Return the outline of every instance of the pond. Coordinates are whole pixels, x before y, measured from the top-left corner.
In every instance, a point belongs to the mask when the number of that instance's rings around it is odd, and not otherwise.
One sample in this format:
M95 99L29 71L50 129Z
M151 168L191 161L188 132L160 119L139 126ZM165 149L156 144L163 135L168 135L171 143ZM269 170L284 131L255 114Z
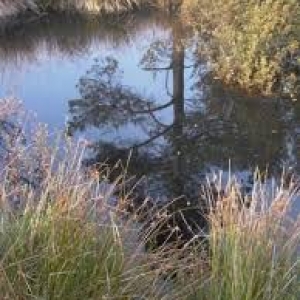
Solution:
M149 195L163 199L169 199L185 195L193 199L198 192L199 182L208 171L232 169L247 184L251 185L251 173L257 166L264 169L268 166L269 173L279 177L282 168L291 166L299 172L299 161L300 107L299 103L276 98L250 96L238 90L226 87L209 75L209 65L196 51L201 40L176 19L149 13L104 20L80 18L47 18L27 24L0 38L0 97L11 95L22 100L27 109L36 112L38 120L49 125L50 130L67 128L68 133L73 136L88 139L91 147L86 163L106 162L112 166L121 158L125 169L128 160L127 172L137 178L145 177L144 184Z

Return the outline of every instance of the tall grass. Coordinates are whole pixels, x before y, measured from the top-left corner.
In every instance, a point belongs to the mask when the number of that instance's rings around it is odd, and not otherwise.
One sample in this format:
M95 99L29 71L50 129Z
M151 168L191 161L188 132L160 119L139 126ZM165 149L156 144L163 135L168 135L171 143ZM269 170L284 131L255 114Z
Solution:
M1 299L152 299L162 299L171 296L171 292L164 296L167 281L161 281L163 255L160 251L154 254L144 252L144 239L137 239L141 235L139 226L132 218L128 218L113 201L115 185L100 181L101 174L93 170L89 171L81 168L85 147L84 143L79 145L49 141L45 130L33 129L39 131L26 143L22 140L20 130L14 137L14 142L6 143L5 152L1 154L0 209L0 290ZM1 112L7 112L0 115L8 122L13 119L7 119L9 111L15 114L14 105L6 106L7 102L0 101ZM12 121L16 122L16 115Z
M72 141L64 140L53 141L54 137L48 135L43 127L33 129L30 140L24 141L24 135L31 132L27 129L19 130L18 117L24 122L24 115L19 117L19 103L12 100L0 101L0 123L15 124L10 130L9 138L0 139L1 154L0 175L0 299L150 299L223 300L258 299L262 300L299 299L300 274L299 261L300 220L290 218L290 211L298 193L298 183L293 179L287 188L285 183L274 189L257 175L251 195L243 195L241 186L232 177L224 187L217 183L204 185L200 196L207 201L207 212L208 232L200 232L184 244L167 244L150 252L145 251L145 245L154 238L153 228L160 228L160 221L163 228L168 224L164 209L145 211L144 207L140 207L131 214L123 210L125 200L131 205L129 193L114 194L119 180L122 184L123 176L113 183L106 182L105 174L93 169L83 169L82 162L87 142L74 145ZM1 126L0 136L5 136L6 127ZM141 218L137 217L139 213L146 214ZM140 222L146 218L146 225ZM112 201L116 196L118 201Z
M8 0L1 0L0 5L0 17L6 17L18 15L25 13L29 11L37 13L52 12L67 12L101 14L117 14L156 5L153 1L145 0Z
M252 193L246 200L242 198L240 189L237 183L230 182L226 188L225 194L220 194L218 201L211 193L210 202L210 213L208 219L210 230L208 237L209 250L207 272L196 271L194 275L198 280L198 284L194 285L193 295L189 296L188 299L222 299L235 300L294 299L299 299L300 293L300 263L299 259L300 225L300 219L294 221L290 217L290 212L296 193L295 189L290 186L286 191L282 187L276 190L265 185L257 179Z
M52 0L48 1L42 0L35 0L37 5L43 10L45 10L70 11L88 12L97 13L118 13L128 11L146 6L149 4L149 0Z

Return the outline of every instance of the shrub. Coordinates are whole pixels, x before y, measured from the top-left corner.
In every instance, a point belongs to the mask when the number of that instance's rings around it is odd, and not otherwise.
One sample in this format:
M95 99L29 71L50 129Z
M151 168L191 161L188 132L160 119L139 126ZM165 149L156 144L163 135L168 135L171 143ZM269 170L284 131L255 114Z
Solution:
M184 4L183 12L200 33L200 54L208 56L212 64L212 68L216 75L226 82L232 84L237 84L248 90L266 93L282 90L296 98L296 92L299 92L299 58L300 8L298 0L270 0L266 1L252 0L248 1L234 0L215 0L211 1L205 0L191 1L187 0Z

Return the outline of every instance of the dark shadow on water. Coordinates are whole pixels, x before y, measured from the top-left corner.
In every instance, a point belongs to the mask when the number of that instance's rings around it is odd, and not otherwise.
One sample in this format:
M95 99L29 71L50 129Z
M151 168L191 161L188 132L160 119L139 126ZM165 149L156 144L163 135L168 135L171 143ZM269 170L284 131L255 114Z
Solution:
M41 53L48 57L63 56L66 61L79 58L92 48L99 50L103 41L111 49L122 49L125 44L129 49L132 39L137 43L142 40L147 30L152 30L156 40L151 42L146 49L133 50L133 55L141 55L140 63L138 67L141 73L150 75L160 87L149 86L149 90L144 91L140 88L139 73L130 69L122 69L123 65L130 66L131 57L114 56L110 54L95 52L99 56L91 66L88 61L85 74L80 74L80 80L71 84L77 86L78 98L68 100L69 119L68 128L70 135L88 135L91 142L86 164L95 164L106 161L111 167L121 160L125 166L130 155L130 162L127 169L128 176L134 176L137 180L143 177L145 190L142 194L147 194L161 202L177 199L171 207L172 211L184 210L189 223L202 226L204 222L199 201L199 187L207 171L218 169L227 170L229 160L234 171L249 175L257 166L263 169L268 166L270 174L277 176L283 166L292 166L297 170L299 158L299 140L300 104L273 98L252 97L236 90L224 86L219 82L210 78L207 66L195 53L195 41L190 30L176 19L147 12L130 16L121 16L117 19L77 18L47 18L26 25L0 37L0 62L18 65L25 61L34 60ZM117 170L110 174L112 181L119 174ZM56 107L58 115L62 113L62 108ZM48 102L44 109L49 109ZM43 99L42 91L38 91Z
M135 36L142 35L143 31L155 24L159 24L160 28L168 28L169 24L169 17L162 17L159 12L148 11L140 12L133 15L123 15L112 17L85 17L81 15L70 15L66 16L54 15L44 17L28 23L21 26L0 34L0 59L3 61L19 61L24 59L32 59L38 54L37 52L41 46L45 47L49 52L60 53L60 55L65 55L67 60L73 56L78 56L85 53L90 46L94 43L105 42L115 48L119 47L127 43Z
M69 101L70 120L68 125L70 134L91 129L99 129L100 133L94 135L87 164L95 164L106 160L112 166L119 160L127 161L129 155L130 162L127 172L139 179L144 175L147 179L147 194L163 199L177 199L170 207L172 212L181 211L193 230L205 226L205 220L202 215L203 208L199 199L199 187L206 171L217 168L227 170L229 158L235 171L250 173L256 167L264 168L268 167L270 174L279 174L283 166L296 166L299 158L298 139L299 118L297 106L282 100L250 96L225 87L221 83L211 79L203 64L187 64L186 56L193 57L192 42L187 38L185 27L176 20L171 23L172 36L170 40L159 40L151 45L141 60L141 68L148 72L162 75L166 83L165 88L166 99L151 99L136 91L134 83L130 86L122 84L122 72L119 68L118 57L108 57L97 61L81 78L78 85L81 98ZM139 128L142 134L135 138L127 131L132 127ZM179 214L175 213L176 223L189 234ZM102 138L101 130L111 133L111 139ZM114 133L119 131L123 139L113 138ZM164 111L173 118L164 118Z

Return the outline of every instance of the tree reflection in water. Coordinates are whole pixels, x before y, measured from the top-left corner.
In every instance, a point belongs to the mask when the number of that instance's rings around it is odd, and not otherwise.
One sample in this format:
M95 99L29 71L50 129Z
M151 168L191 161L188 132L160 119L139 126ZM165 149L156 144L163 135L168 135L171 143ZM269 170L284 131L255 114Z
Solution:
M247 170L256 166L265 167L268 163L271 170L286 164L295 163L296 128L299 124L291 117L286 117L293 115L293 107L283 107L282 101L270 99L253 99L235 91L225 89L216 81L205 82L204 76L198 76L204 65L194 66L194 72L188 72L194 76L191 80L195 82L193 99L187 99L185 83L186 67L185 62L186 46L184 30L179 22L175 21L172 25L172 39L168 40L159 40L151 44L141 61L141 67L145 72L164 73L167 99L163 101L147 97L122 83L122 75L117 58L111 57L97 61L80 81L78 87L82 99L69 100L69 110L71 117L69 124L69 130L71 134L93 128L112 131L133 126L141 130L141 137L134 139L127 134L126 140L109 141L99 138L93 143L91 156L88 161L94 163L108 159L112 164L119 159L127 160L129 153L132 152L129 172L138 176L146 175L150 183L149 193L155 196L164 194L168 199L178 199L170 206L173 212L181 211L193 230L200 226L204 226L205 222L202 216L199 198L199 184L202 172L208 166L216 166L227 169L228 160L232 158L232 163L238 170ZM176 224L184 227L180 213L175 214ZM162 116L164 112L172 116L172 121L167 123Z

